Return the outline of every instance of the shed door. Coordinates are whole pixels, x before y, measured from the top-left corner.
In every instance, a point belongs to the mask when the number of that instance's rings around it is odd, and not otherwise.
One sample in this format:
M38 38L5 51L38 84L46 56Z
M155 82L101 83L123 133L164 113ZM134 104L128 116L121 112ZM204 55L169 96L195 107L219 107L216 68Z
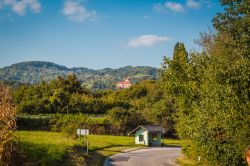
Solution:
M151 136L151 140L153 141L157 141L158 137L158 134L156 133L152 133Z
M144 135L139 135L139 142L143 142L144 140Z

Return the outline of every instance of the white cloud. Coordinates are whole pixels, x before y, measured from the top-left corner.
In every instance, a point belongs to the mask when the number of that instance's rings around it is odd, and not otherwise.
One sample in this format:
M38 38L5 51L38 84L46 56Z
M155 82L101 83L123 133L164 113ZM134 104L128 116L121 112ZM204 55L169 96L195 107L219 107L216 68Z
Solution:
M128 41L126 45L129 47L134 48L141 47L139 46L144 46L149 47L155 45L156 43L165 42L171 40L171 38L165 36L149 35L144 35L142 36L138 36L140 37L133 38Z
M25 14L27 11L27 9L31 10L32 12L39 13L41 10L41 3L37 0L0 0L0 4L3 9L5 7L9 7L13 10L12 11L19 15L25 15Z
M183 5L178 3L167 1L165 4L166 8L172 11L177 12L183 12L185 9Z
M188 7L194 9L199 9L201 5L201 3L194 0L187 0L186 5Z
M165 9L164 5L163 5L160 3L157 4L153 6L155 7L153 7L154 11L159 12L163 12L165 10L164 7Z
M73 21L80 22L82 22L88 20L94 20L96 17L96 12L94 11L89 11L78 1L67 0L64 5L63 11L62 11L65 16L69 19Z
M164 12L168 11L177 12L183 12L189 9L191 10L194 9L200 9L203 4L207 4L207 7L210 8L211 6L211 1L209 0L186 0L186 3L178 3L171 1L167 1L164 3L158 3L154 5L153 9L157 12Z

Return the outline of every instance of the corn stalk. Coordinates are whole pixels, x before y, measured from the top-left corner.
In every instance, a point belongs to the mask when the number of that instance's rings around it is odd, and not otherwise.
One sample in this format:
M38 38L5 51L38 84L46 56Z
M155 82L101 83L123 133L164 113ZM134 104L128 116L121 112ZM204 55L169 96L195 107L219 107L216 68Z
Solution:
M0 86L0 165L9 165L11 157L12 151L12 140L15 138L14 131L16 128L16 123L15 119L16 115L16 110L10 94L10 90L8 87L1 85Z

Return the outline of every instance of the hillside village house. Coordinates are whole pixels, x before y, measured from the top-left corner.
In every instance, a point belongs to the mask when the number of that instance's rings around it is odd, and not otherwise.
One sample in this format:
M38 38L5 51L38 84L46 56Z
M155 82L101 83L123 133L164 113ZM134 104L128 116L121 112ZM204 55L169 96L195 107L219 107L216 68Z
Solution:
M118 82L117 85L118 90L119 89L123 89L130 88L132 85L129 79L130 78L126 78L124 82Z
M131 131L128 135L130 135L134 133L135 137L135 144L142 144L148 146L161 146L161 141L162 137L161 136L165 131L165 129L160 126L156 125L140 125L135 129Z

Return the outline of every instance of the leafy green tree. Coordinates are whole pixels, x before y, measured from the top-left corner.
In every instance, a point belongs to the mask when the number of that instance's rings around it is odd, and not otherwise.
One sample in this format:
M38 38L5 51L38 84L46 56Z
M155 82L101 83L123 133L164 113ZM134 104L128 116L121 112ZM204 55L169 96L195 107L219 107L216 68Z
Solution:
M69 98L66 92L62 89L55 89L52 96L50 96L49 101L50 101L52 110L55 110L52 112L67 113L68 109L67 104L68 106L69 100Z
M224 11L225 12L220 13L219 12L215 18L214 16L213 23L214 27L221 33L223 33L229 35L233 39L232 43L230 43L231 47L239 47L242 49L238 50L241 54L249 59L250 59L250 53L249 49L250 43L250 11L250 1L248 0L221 0L221 5L225 6Z
M164 63L165 67L162 76L162 85L175 101L177 109L176 116L176 127L179 137L189 140L189 145L185 146L184 151L189 157L201 156L203 162L207 162L210 165L240 165L245 164L241 154L250 140L250 123L249 110L250 106L249 99L250 72L249 59L242 55L239 47L233 47L234 39L230 36L221 33L216 35L204 35L201 40L204 52L191 54L190 58L187 63L177 58L169 59L165 59ZM178 55L176 51L175 47L174 55Z
M66 86L66 91L68 91L70 93L78 93L82 92L83 88L82 89L81 84L79 80L78 80L76 75L72 74L70 76L69 74L66 78L65 80L64 78L64 82Z
M71 95L68 106L69 112L70 113L84 113L84 103L82 101L82 95L78 93L75 93L71 94Z
M175 108L172 98L166 99L168 98L165 98L161 100L154 103L152 107L152 113L149 115L152 116L154 119L154 124L157 124L162 126L162 127L166 129L166 132L167 136L175 137L176 135L174 118L176 109Z
M215 35L206 35L201 38L201 42L203 47L204 52L200 53L193 53L190 57L188 65L186 69L186 81L182 81L182 87L184 87L182 91L175 91L171 86L176 87L176 82L167 83L169 90L176 100L177 105L177 116L176 127L178 135L182 138L189 140L189 144L184 147L184 152L190 157L194 157L201 156L203 162L205 162L209 165L244 165L243 153L244 149L250 141L250 122L249 111L250 105L249 101L250 69L249 59L241 54L243 54L240 47L233 47L234 43L234 39L229 35L222 33ZM169 73L168 69L166 69L165 73Z
M119 107L116 107L108 111L108 118L119 130L121 132L125 135L134 128L141 124L142 124L143 120L141 116L134 110L127 110L123 108Z
M250 141L250 120L249 111L250 105L249 98L250 90L249 92L250 78L250 65L249 60L242 55L239 49L230 46L235 42L230 36L225 36L225 34L220 34L212 41L212 48L209 49L210 61L204 73L205 78L202 83L201 90L201 98L199 107L195 106L194 107L196 114L196 119L197 131L195 136L191 136L196 144L201 147L201 155L211 163L209 164L232 165L240 165L244 163L242 156L244 149ZM199 131L202 127L203 132Z
M161 75L161 78L164 83L165 84L162 84L167 92L168 93L174 96L177 96L182 94L185 89L185 85L184 83L188 80L187 76L188 62L188 56L187 52L183 43L176 43L174 50L173 56L173 60L169 59L170 58L164 57L164 58L162 66L163 71Z

